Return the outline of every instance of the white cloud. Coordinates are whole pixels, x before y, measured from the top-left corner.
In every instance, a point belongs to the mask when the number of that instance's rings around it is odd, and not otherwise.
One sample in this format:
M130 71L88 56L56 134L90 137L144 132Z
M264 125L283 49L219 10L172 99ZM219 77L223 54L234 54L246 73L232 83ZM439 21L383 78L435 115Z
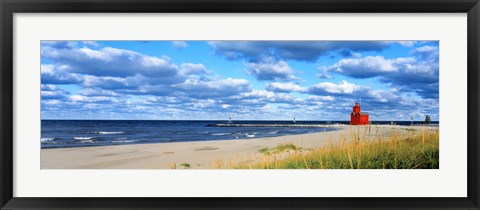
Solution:
M60 99L65 97L70 93L62 89L55 85L46 85L42 84L41 87L41 96L42 100L47 100Z
M172 85L173 89L179 90L191 97L196 98L226 97L238 94L244 92L248 91L251 89L249 81L244 79L240 79L226 78L227 79L211 80L206 81L193 79L187 79L184 83Z
M245 64L247 68L247 73L248 73L254 76L259 80L293 80L297 78L293 74L294 72L287 62L283 61L276 61L272 58L266 58L259 62L250 62Z
M431 53L436 52L438 51L438 47L432 46L424 46L416 48L412 51L417 52L427 52Z
M98 88L83 88L79 93L79 94L87 96L119 96L121 95L115 92L110 90L106 90Z
M308 99L310 101L334 101L335 99L334 97L330 96L309 96Z
M369 56L361 58L349 59L343 59L330 66L322 66L318 68L322 73L321 75L328 75L329 72L335 72L347 76L360 79L371 78L377 78L379 82L385 83L400 88L404 91L414 92L420 96L426 98L438 98L438 88L439 68L438 63L439 55L437 46L422 46L409 51L410 57L400 57L387 59L382 56Z
M283 103L290 104L298 102L302 99L297 98L292 95L284 93L278 93L270 91L264 90L260 90L254 89L253 91L241 93L239 96L235 96L234 99L239 100L252 100L257 103Z
M397 43L405 47L412 47L418 42L416 41L398 41Z
M96 96L90 97L79 95L73 95L69 97L70 101L75 102L94 102L92 103L99 102L111 102L112 100L108 97L100 96Z
M200 63L196 64L192 63L182 63L179 68L182 73L183 74L189 76L187 75L196 74L207 74L209 73L204 65Z
M270 83L266 88L268 90L276 92L304 92L308 90L308 88L302 87L294 83L284 83L272 82L274 83Z
M99 76L110 76L119 77L132 76L137 74L141 74L148 77L174 77L178 76L178 68L175 64L171 63L169 59L165 57L155 57L141 54L133 51L108 47L103 48L98 50L85 47L79 49L59 48L44 46L42 49L42 56L55 60L57 65L64 66L64 70L70 73L85 74Z
M175 85L182 88L187 89L199 87L209 89L221 90L225 89L229 87L234 88L248 88L249 84L248 80L243 79L239 79L227 78L226 79L207 81L202 81L189 79L184 82L184 83L180 85Z
M83 81L82 85L85 87L94 87L106 89L123 89L127 87L128 83L127 83L125 78L117 77L100 77L88 75L87 75L83 77Z
M231 60L235 59L256 60L262 59L262 57L275 57L282 60L292 60L314 62L321 56L329 55L329 53L339 51L361 52L372 51L381 51L389 47L393 42L377 41L338 41L334 42L324 41L287 41L289 42L281 41L213 41L208 43L213 47L216 55L222 55Z
M333 65L327 68L328 70L332 71L332 70L343 74L355 77L364 78L370 77L374 75L381 75L387 73L395 72L399 70L395 66L396 60L392 59L386 59L382 56L368 56L363 58L355 58L343 59L339 61ZM401 60L398 62L402 62L405 60Z
M81 82L83 80L81 76L77 74L73 74L65 71L66 70L62 70L62 66L58 67L54 65L48 64L42 64L41 67L41 76L42 84L72 84Z
M95 47L99 47L99 44L95 41L82 41L83 44L87 46Z
M329 82L325 82L313 85L310 89L311 94L312 93L316 93L321 92L339 94L351 94L355 92L353 91L359 90L361 87L343 80L343 81L337 84Z
M173 47L177 49L183 49L189 46L188 45L186 42L182 41L173 41L172 44Z
M379 76L388 78L389 77L398 77L398 74L413 73L420 73L419 76L423 73L431 74L438 72L438 48L431 46L423 46L410 51L410 54L417 56L415 57L402 57L391 59L386 59L382 56L369 56L361 58L349 59L343 59L328 67L324 66L319 67L320 70L324 72L333 71L356 78L369 78Z
M266 105L263 107L262 108L264 111L268 111L272 109L272 106L268 105Z
M256 90L256 89L249 92L243 93L242 92L241 96L247 98L273 98L275 95L275 93L270 91L262 90Z
M439 55L439 50L437 46L431 46L425 45L427 46L422 46L414 49L409 52L410 54L419 58L422 60L426 60L430 62L430 63L435 62L433 63L438 63Z
M45 46L53 47L58 48L73 48L77 46L77 42L73 41L41 41L42 49Z

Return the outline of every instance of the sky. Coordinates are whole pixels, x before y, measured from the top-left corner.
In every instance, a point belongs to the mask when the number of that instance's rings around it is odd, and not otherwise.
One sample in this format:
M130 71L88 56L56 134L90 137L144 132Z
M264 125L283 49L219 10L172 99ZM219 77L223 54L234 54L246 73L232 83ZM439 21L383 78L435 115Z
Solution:
M234 120L328 120L349 120L352 107L357 101L361 103L362 112L368 112L372 121L423 120L430 114L432 121L439 121L439 43L435 41L41 41L41 119L101 119L176 120L224 120L230 117Z

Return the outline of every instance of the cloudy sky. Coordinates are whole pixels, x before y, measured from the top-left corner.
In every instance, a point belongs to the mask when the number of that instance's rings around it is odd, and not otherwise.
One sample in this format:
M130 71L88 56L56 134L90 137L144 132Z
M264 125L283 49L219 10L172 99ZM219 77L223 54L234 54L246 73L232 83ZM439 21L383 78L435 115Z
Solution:
M294 116L298 120L348 120L353 104L361 99L362 111L369 112L371 120L421 120L428 114L434 121L438 120L439 85L439 59L438 42L424 41L67 41L41 41L41 93L42 119L147 119L170 120L225 120L230 116L235 120L291 120Z

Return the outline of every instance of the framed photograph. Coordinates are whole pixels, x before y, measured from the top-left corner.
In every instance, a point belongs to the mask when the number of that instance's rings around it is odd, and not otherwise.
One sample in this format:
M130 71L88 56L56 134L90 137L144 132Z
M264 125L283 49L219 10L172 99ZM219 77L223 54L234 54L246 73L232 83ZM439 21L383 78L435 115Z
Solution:
M457 1L327 1L177 1L39 1L2 1L1 48L1 123L0 209L153 209L333 209L479 209L478 161L480 149L478 143L479 0Z

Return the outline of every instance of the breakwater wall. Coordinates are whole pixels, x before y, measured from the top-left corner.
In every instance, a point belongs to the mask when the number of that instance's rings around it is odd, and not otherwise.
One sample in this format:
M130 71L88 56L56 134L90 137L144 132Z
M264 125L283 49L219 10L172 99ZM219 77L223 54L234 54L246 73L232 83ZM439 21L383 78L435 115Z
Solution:
M225 123L221 123L217 124L210 124L206 126L217 127L303 127L301 128L310 127L314 128L333 127L344 127L349 125L343 124L251 124Z

